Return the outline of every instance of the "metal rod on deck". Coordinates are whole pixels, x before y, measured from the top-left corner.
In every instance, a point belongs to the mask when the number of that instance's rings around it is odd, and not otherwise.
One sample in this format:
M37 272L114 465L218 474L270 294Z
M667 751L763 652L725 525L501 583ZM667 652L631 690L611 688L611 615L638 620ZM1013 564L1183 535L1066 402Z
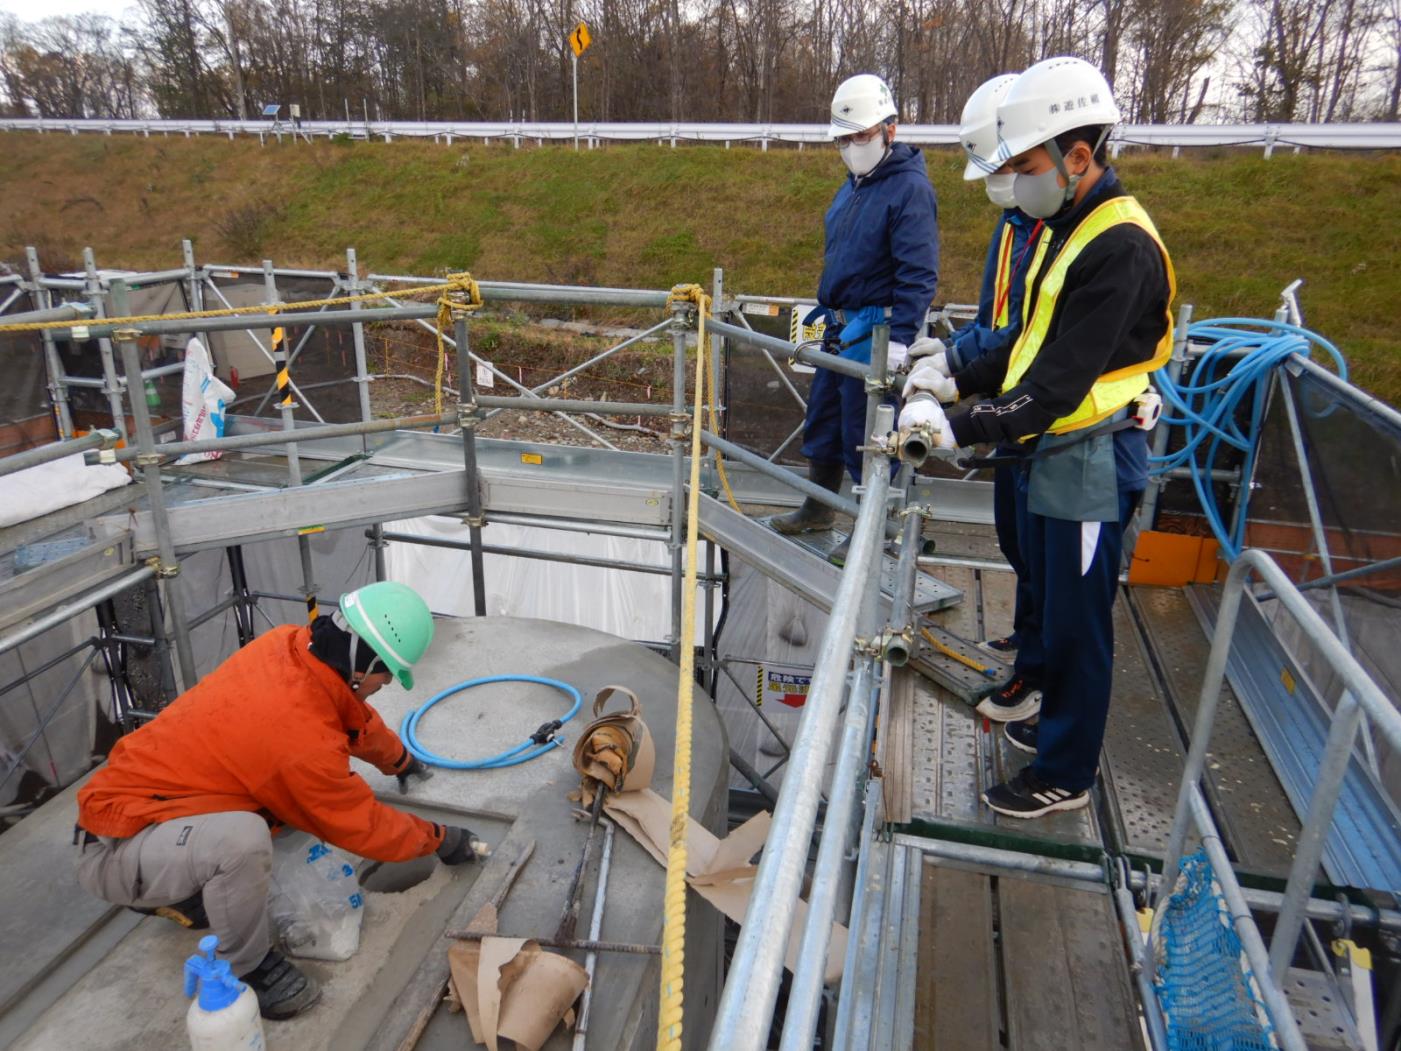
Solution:
M118 334L118 342L127 379L128 401L136 432L135 438L140 455L139 463L145 483L158 552L156 576L166 580L165 601L169 608L183 687L188 689L194 686L197 676L189 635L184 596L172 581L179 571L179 564L174 548L160 475L159 457L155 450L154 435L148 408L141 394L139 351L130 331ZM111 287L114 308L124 314L129 308L129 299L125 282L114 280Z
M465 312L457 312L454 319L459 395L457 414L461 430L465 475L467 515L466 520L469 530L475 616L486 616L486 600L482 535L483 520L475 432L479 419L468 345L468 320Z
M845 687L847 666L866 587L877 558L890 480L886 456L878 453L862 499L846 564L822 640L804 716L799 727L770 832L713 1027L710 1047L719 1051L760 1051L766 1044L817 812L818 798ZM894 423L891 408L882 405L876 429L889 430Z

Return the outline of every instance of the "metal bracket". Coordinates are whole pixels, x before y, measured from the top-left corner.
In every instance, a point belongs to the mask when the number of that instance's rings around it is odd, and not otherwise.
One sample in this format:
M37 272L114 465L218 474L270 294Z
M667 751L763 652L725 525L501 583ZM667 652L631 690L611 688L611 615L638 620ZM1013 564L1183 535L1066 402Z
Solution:
M886 393L893 389L893 385L888 378L882 378L870 375L866 375L863 380L863 386L867 395L875 393Z
M163 562L160 556L153 556L145 560L144 564L152 569L158 579L172 579L179 575L180 569L178 562L167 564Z
M464 431L473 429L482 421L479 412L479 406L475 403L459 403L457 405L457 424Z
M927 519L933 519L935 516L932 506L925 504L910 504L896 512L897 516L903 519L912 515L917 515Z
M163 458L160 453L153 452L149 453L141 453L134 457L133 461L138 467L159 466Z
M462 524L469 527L482 528L487 524L487 519L485 513L475 515L465 514L457 516Z
M119 342L131 342L136 340L141 336L141 331L136 328L123 328L112 331L111 338Z

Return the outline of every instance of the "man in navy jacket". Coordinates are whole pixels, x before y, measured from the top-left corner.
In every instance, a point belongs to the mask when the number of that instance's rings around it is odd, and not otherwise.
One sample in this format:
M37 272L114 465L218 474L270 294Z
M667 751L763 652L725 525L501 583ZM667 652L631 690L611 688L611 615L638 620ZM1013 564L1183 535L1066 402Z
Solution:
M824 267L818 290L818 315L826 315L828 349L846 358L869 365L872 327L885 322L890 326L889 370L904 368L908 346L923 334L926 315L937 288L939 255L937 204L921 152L896 141L896 108L888 87L875 75L861 74L842 83L833 97L831 133L849 173L825 215ZM813 481L834 493L840 489L843 467L859 483L862 457L857 448L865 443L866 392L862 381L818 368L809 393L802 448ZM809 497L796 512L774 519L775 529L790 534L830 528L833 511Z

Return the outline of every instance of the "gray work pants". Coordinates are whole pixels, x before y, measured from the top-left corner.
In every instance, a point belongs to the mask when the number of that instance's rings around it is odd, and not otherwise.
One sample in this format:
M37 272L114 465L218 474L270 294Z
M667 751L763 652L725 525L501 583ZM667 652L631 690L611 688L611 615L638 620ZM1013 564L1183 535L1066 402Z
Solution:
M175 904L201 892L212 930L219 938L218 956L228 960L235 976L242 976L260 963L272 945L267 905L272 859L271 831L262 817L248 812L223 812L184 817L152 825L126 840L103 837L83 847L78 863L78 882L90 893L115 905L151 908Z

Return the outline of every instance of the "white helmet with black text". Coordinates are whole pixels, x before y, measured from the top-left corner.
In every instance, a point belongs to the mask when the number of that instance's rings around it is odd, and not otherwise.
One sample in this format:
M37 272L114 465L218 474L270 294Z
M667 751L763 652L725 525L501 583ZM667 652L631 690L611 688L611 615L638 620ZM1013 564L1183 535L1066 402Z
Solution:
M1079 58L1063 56L1043 60L1022 73L998 105L997 112L999 139L998 166L1016 156L1050 141L1067 131L1088 126L1103 126L1107 135L1110 128L1121 120L1121 114L1113 98L1112 90L1100 69Z

